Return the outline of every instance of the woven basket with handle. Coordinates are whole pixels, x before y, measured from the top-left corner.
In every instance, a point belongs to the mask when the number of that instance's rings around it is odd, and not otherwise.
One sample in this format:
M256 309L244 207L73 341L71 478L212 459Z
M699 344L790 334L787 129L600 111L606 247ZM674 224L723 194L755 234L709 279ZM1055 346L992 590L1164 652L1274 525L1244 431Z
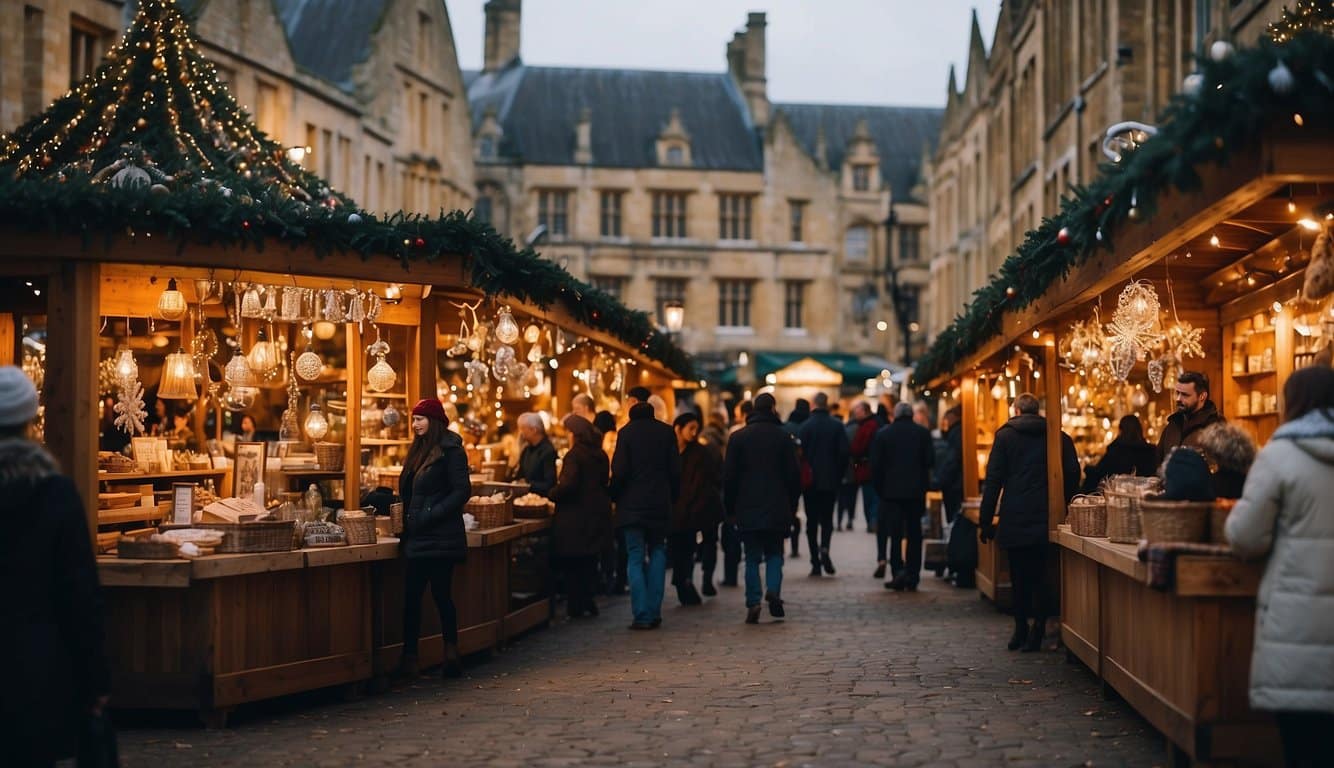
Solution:
M354 545L374 544L377 540L374 507L363 516L352 517L340 512L337 523L345 529L347 544Z
M1106 499L1099 495L1076 495L1069 504L1067 520L1071 527L1072 532L1079 536L1092 537L1105 537L1107 533L1107 506Z
M318 442L313 446L320 469L326 471L341 471L343 467L345 448L342 443L328 442Z
M514 520L511 501L507 499L503 501L493 501L488 499L484 501L469 501L465 506L464 512L472 515L477 520L479 528L484 529L500 527L512 524Z
M1149 543L1172 542L1203 542L1208 539L1210 518L1215 502L1170 501L1145 498L1139 503L1143 537Z

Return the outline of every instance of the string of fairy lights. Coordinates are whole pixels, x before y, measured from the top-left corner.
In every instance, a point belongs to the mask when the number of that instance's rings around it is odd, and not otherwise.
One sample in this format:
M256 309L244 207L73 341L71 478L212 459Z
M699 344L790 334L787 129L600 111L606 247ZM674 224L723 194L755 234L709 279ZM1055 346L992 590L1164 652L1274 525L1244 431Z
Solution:
M226 176L272 185L281 195L308 202L315 200L332 207L344 202L319 179L288 158L283 148L256 129L217 76L216 67L198 51L188 22L174 0L144 0L125 34L110 51L96 72L69 91L39 118L10 135L0 137L0 167L12 166L15 177L48 175L76 170L90 173L115 161L131 146L139 146L146 160L170 175ZM228 179L212 178L218 184Z
M1267 29L1268 36L1274 43L1283 44L1289 42L1294 36L1303 31L1314 30L1327 35L1334 35L1334 5L1326 0L1299 0L1291 10L1285 7L1281 18L1271 23Z

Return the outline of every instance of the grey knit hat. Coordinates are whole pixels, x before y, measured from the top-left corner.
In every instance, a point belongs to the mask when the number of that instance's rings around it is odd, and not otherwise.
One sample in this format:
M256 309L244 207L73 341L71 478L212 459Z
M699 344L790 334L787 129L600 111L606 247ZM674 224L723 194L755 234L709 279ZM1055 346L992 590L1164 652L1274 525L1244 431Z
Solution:
M36 418L38 410L38 394L32 382L20 368L9 365L0 367L0 427L8 427L24 425Z

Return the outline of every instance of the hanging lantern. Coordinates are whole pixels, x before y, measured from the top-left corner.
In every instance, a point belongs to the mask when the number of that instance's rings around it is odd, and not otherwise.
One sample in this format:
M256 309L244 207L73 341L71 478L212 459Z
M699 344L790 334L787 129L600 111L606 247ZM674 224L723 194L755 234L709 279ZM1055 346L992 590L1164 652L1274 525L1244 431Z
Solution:
M176 279L170 278L167 287L159 297L157 304L159 316L165 320L175 322L183 318L187 310L187 304L183 293L178 290Z
M1005 397L1006 391L1005 387L1001 379L998 378L991 391L992 398L998 401L1003 399Z
M253 373L261 376L270 372L278 365L278 358L276 345L268 341L260 340L254 344L248 356L249 367Z
M296 287L284 287L282 295L282 299L280 319L286 322L296 322L300 320L302 312L302 290Z
M317 441L321 439L327 434L329 427L328 422L319 404L317 403L312 403L304 426L307 437Z
M539 341L541 334L541 328L535 323L531 323L524 329L523 340L529 344L535 344Z
M124 382L138 379L138 367L132 352L128 347L123 346L118 353L115 365L115 374L119 382Z
M255 388L257 383L254 373L245 355L238 348L224 370L224 379L232 390L242 388Z
M240 313L242 318L258 318L262 316L263 312L263 307L257 286L251 284L244 293L241 300L241 304Z
M377 361L367 372L367 388L374 392L384 392L389 390L394 386L397 376L395 371L381 355Z
M313 333L316 338L326 341L333 339L337 332L337 325L333 322L325 320L319 320L313 324Z
M323 362L319 355L308 345L306 349L296 360L295 365L295 369L297 373L303 380L312 381L319 377L323 368Z
M520 330L511 312L510 308L506 305L500 312L497 317L497 321L495 331L496 338L502 343L507 345L512 344L519 339Z
M162 379L158 392L158 397L164 399L179 399L192 400L197 397L197 391L195 385L195 369L191 356L178 348L178 352L168 355L164 364Z

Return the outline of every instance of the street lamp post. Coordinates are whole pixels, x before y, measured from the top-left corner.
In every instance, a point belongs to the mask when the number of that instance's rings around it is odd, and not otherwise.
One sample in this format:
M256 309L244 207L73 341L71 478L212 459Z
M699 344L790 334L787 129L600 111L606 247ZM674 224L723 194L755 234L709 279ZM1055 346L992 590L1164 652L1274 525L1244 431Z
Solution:
M682 331L684 323L684 305L678 301L672 301L664 304L663 309L663 315L666 328L673 338Z
M885 281L893 306L893 311L896 323L903 341L903 362L905 366L912 366L912 338L918 324L909 316L905 293L899 281L899 273L903 266L894 254L893 243L894 232L897 225L897 214L892 203L884 223L886 234L886 254Z

